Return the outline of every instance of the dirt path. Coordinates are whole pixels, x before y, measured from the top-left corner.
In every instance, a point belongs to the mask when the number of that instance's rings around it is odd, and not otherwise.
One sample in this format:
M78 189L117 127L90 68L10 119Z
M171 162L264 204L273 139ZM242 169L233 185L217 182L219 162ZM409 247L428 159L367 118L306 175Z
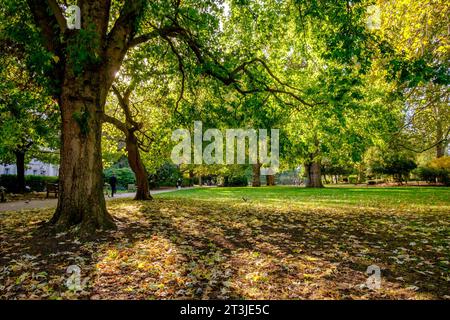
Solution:
M57 199L37 199L35 200L25 200L8 202L4 203L0 203L0 212L5 211L15 211L31 209L49 208L56 207L57 203ZM125 198L130 198L134 197L135 193L122 193L117 195L113 198L108 197L104 198L108 201L109 200ZM155 194L178 191L175 188L173 189L169 189L157 190L151 191L151 195ZM182 188L185 189L191 189L189 188Z

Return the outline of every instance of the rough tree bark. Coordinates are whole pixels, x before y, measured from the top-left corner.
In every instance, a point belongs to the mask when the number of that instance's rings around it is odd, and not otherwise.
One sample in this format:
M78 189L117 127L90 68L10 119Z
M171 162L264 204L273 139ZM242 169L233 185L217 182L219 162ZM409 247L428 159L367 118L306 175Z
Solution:
M189 172L189 185L191 188L194 184L194 173L192 169L190 169Z
M140 149L142 146L139 142L136 132L142 129L143 125L144 124L136 122L133 118L130 107L130 96L135 84L133 82L125 91L123 95L116 86L112 86L113 91L116 96L125 117L124 122L106 114L103 117L104 121L108 122L124 133L127 153L127 158L130 166L135 175L137 188L136 194L134 200L151 200L152 198L149 185L148 175L140 154Z
M33 141L26 141L26 139L23 139L22 143L18 145L14 151L14 154L16 158L17 180L17 189L14 191L21 194L25 192L26 183L25 182L25 155L33 144Z
M21 150L20 150L15 151L17 173L17 188L16 192L19 193L24 193L25 191L25 152Z
M151 200L152 198L150 191L149 183L148 178L148 174L140 156L139 148L137 139L134 133L129 133L126 138L126 144L127 156L129 164L135 175L136 179L137 191L134 200Z
M304 164L305 168L305 175L306 179L305 184L306 187L315 188L322 188L323 186L321 176L321 166L320 162L314 161L316 162L309 162Z
M320 156L319 158L320 153L319 148L320 143L317 137L314 137L314 142L316 151L310 154L308 161L304 162L305 170L305 175L306 179L305 183L305 187L314 188L320 188L324 187L322 183L321 165Z
M54 81L54 96L59 105L62 119L61 134L60 192L56 211L50 222L63 230L79 224L81 233L91 234L97 229L107 229L115 227L113 219L106 209L103 191L101 148L101 134L102 118L107 94L113 82L115 73L119 70L125 55L134 37L138 17L143 5L143 1L127 0L109 33L107 32L110 18L111 0L87 1L78 1L81 11L81 28L88 31L95 41L90 41L93 47L83 47L83 41L78 40L83 36L78 30L68 30L65 19L56 1L26 0L33 15L35 23L40 30L45 48L55 56L55 65L48 77ZM81 51L91 57L88 61L77 59L76 53Z
M135 132L136 132L135 127L129 127L125 124L114 118L104 114L103 120L114 125L125 134L125 147L127 152L127 156L128 162L131 168L135 175L137 188L136 193L134 200L152 200L148 178L148 172L147 172L141 157L140 152L139 142Z
M444 134L443 130L442 123L439 117L439 114L437 114L436 131L436 158L440 158L444 156L445 154L446 142L444 138Z
M260 177L261 171L260 172L261 164L259 163L257 163L252 165L252 186L255 187L260 187L261 185L261 181Z
M267 186L275 186L275 175L268 175L266 176L267 182Z
M102 191L103 185L101 151L101 131L102 119L97 115L101 111L100 98L97 93L101 91L102 84L98 72L86 73L83 79L74 79L67 76L64 83L60 101L62 120L61 155L60 164L59 195L57 209L50 222L65 230L74 225L80 225L82 232L91 233L100 228L106 229L114 227L113 219L106 210L105 200Z
M118 17L110 17L111 0L77 1L81 11L81 26L83 34L78 30L68 30L65 19L56 0L27 0L28 5L41 34L45 48L53 55L54 67L47 75L54 85L54 98L58 101L62 117L62 133L60 179L60 191L57 209L51 222L67 228L73 225L81 225L82 229L90 233L99 228L108 228L115 227L112 218L106 210L102 189L101 126L107 94L128 50L133 47L155 38L166 40L178 59L184 85L185 74L182 55L178 52L179 48L176 42L183 41L194 55L197 63L201 65L212 62L192 33L180 26L177 20L177 15L169 17L170 23L159 27L152 26L148 33L135 36L146 2L139 0L125 0ZM246 71L246 65L255 63L262 64L272 76L263 60L253 59L244 63L224 75L224 68L205 68L204 74L215 78L227 85L233 85L236 90L242 94L248 94L239 84L239 73ZM283 89L266 87L260 91L286 94L305 105L313 106L294 93ZM178 14L179 0L173 3ZM108 32L110 20L115 22ZM73 72L81 66L83 72ZM78 52L83 52L82 58L78 57ZM91 38L79 39L87 35Z

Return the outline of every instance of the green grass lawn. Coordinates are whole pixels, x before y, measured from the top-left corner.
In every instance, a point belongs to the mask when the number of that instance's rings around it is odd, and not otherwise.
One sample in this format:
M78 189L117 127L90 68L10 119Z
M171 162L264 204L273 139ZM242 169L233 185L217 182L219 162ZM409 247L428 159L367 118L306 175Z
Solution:
M450 211L450 188L439 187L330 187L319 189L282 186L254 188L250 187L230 188L205 188L181 190L175 193L169 193L156 195L157 198L174 198L181 199L185 198L206 201L244 201L243 198L255 204L273 204L299 206L306 206L316 208L346 208L351 207L369 209L388 208L398 210L403 209L421 211Z
M51 229L37 228L38 223L51 217L52 209L0 213L0 237L2 254L0 258L0 299L187 299L450 299L450 188L407 187L391 188L336 188L310 189L279 186L256 188L200 188L156 195L154 201L112 200L107 203L109 212L115 217L118 230L99 233L91 239L78 239L77 232L57 233ZM83 286L81 291L70 290L64 285L67 278L66 268L70 265L80 266ZM375 291L367 287L367 266L376 265L381 269L381 287Z

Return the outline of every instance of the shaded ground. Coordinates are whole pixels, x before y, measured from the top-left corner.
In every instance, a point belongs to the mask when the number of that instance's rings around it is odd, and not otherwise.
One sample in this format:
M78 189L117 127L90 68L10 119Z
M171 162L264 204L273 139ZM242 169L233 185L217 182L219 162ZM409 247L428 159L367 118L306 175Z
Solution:
M53 197L45 198L46 193L33 193L28 195L16 195L16 197L12 197L13 201L9 201L5 203L0 203L0 211L13 211L35 209L48 208L52 208L56 207L57 203L57 199ZM126 198L133 198L136 194L133 192L123 192L121 193L117 193L113 198L109 197L105 197L106 200L110 200ZM176 191L178 190L174 188L165 188L167 189L156 190L152 190L151 193L152 195L157 194Z
M297 188L239 188L233 189L216 188L190 190L159 195L157 200L150 202L136 202L129 200L108 201L109 210L118 220L118 231L100 233L96 239L82 241L70 234L52 234L51 230L38 229L36 223L51 216L51 210L0 213L0 238L1 242L0 273L0 297L4 299L28 298L45 299L74 298L109 299L211 299L247 298L262 299L411 299L450 298L450 213L448 188L409 191L399 188L383 190L371 194L362 189L322 190L311 191ZM375 264L381 268L382 281L380 290L371 290L365 287L367 266ZM65 271L70 264L80 266L82 291L69 290L65 285L68 275Z

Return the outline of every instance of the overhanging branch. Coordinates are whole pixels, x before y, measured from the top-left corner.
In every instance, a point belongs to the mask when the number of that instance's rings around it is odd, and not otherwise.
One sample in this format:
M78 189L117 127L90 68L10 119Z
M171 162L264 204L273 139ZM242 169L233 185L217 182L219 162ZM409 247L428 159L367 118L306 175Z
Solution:
M103 117L103 121L111 124L121 131L126 135L128 134L128 129L126 125L117 119L113 117L106 114L103 114L102 117Z
M58 49L60 45L59 36L61 30L55 15L48 14L54 11L49 7L49 2L40 0L27 0L28 5L33 16L36 26L40 28L44 41L44 45L47 50L55 54Z
M48 0L48 3L51 10L59 26L62 33L64 33L67 27L67 23L65 18L62 13L61 9L57 3L56 0Z

